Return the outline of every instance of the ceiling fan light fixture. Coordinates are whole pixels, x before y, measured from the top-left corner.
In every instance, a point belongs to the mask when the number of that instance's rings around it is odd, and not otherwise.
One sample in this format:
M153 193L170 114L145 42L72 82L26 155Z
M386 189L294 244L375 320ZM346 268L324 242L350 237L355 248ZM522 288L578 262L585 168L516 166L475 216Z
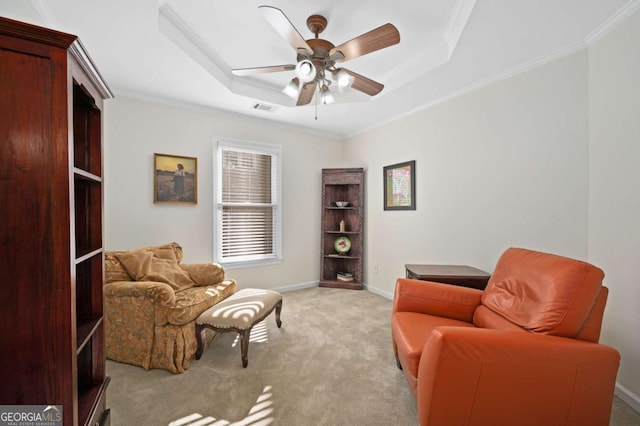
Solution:
M294 99L297 99L299 95L300 90L299 85L299 78L295 77L286 85L282 91L285 94L290 97Z
M322 102L324 105L328 105L333 103L335 102L335 98L333 96L330 92L327 92L322 95Z
M306 59L297 63L295 70L296 75L302 83L307 83L313 81L316 77L316 67L310 60Z
M321 98L321 103L325 105L331 104L331 103L335 102L335 99L329 90L328 86L325 84L323 84L320 90Z
M346 71L340 68L336 74L336 77L339 89L344 89L352 86L353 83L355 79L355 77L350 74Z

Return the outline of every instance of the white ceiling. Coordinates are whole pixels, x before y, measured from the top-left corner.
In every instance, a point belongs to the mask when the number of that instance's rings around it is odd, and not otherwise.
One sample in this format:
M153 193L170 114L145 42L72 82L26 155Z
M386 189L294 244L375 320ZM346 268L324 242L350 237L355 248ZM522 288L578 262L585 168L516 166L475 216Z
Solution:
M302 127L328 135L344 138L431 104L578 50L637 8L639 0L405 0L316 0L312 2L288 0L82 0L0 0L0 15L25 20L79 35L115 95L133 96L202 108L217 108ZM342 66L386 85L382 93L372 98L353 90L334 104L317 106L317 121L314 103L300 107L280 92L293 75L291 71L252 77L235 77L230 69L295 63L295 51L264 19L256 8L264 3L281 9L305 39L314 37L305 25L308 15L322 14L329 23L320 37L338 45L388 22L399 28L400 44L345 62ZM256 103L274 106L271 112L253 109Z

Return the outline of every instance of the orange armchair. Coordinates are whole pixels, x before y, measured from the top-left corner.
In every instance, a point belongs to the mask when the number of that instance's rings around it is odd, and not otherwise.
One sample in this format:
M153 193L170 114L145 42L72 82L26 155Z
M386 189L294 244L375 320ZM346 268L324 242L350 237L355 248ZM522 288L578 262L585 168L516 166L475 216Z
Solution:
M397 279L391 320L393 348L398 366L402 369L417 402L420 425L608 425L620 355L615 349L598 343L608 289L602 285L603 272L593 265L564 257L512 247L503 253L485 290L407 279Z

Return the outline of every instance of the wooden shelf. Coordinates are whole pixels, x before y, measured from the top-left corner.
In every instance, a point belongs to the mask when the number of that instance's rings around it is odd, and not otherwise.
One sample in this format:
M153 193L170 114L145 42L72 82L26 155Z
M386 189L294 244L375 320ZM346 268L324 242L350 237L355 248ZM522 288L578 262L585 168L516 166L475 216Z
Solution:
M357 231L348 231L330 230L326 230L323 232L330 234L335 234L354 235L358 235L361 233Z
M338 280L323 280L319 282L321 287L337 288L348 289L359 290L363 289L362 283L351 282L347 282Z
M104 425L108 424L109 410L105 409L106 401L106 390L110 380L108 376L104 382L91 384L78 389L78 417L82 419L87 419L87 421L82 423L89 425L96 425L94 424Z
M85 254L81 254L75 261L76 264L79 264L93 257L94 256L101 254L104 250L102 248L98 248Z
M322 228L321 237L321 275L319 285L325 287L353 289L362 289L363 273L363 245L364 217L363 213L364 197L364 170L360 168L341 169L322 169L322 206L323 204L321 223ZM347 254L340 254L335 251L334 245L336 236L347 236L351 242L351 248ZM346 271L353 275L354 280L349 282L337 280L336 276L338 271ZM334 206L336 201L348 201L350 206L342 207ZM343 222L345 231L340 231L341 223Z
M332 206L328 206L325 208L332 210L356 210L360 208L358 207L352 206L342 207Z
M102 178L101 177L86 171L85 170L74 167L73 171L76 176L83 179L96 182L102 182Z
M81 352L86 345L89 340L93 335L97 329L102 323L103 318L101 316L95 318L77 321L77 343L78 347L77 352Z
M343 259L347 260L352 259L360 259L360 256L343 255L337 254L326 254L325 257L339 259Z

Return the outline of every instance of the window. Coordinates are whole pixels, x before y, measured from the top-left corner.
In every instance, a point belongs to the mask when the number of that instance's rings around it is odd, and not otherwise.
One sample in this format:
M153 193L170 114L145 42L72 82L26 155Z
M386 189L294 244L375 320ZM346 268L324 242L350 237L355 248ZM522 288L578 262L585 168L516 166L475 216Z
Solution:
M214 220L215 261L228 267L270 263L281 261L281 208L280 204L281 174L281 146L229 140L218 140L215 159L216 171L214 178L214 201L215 205Z

